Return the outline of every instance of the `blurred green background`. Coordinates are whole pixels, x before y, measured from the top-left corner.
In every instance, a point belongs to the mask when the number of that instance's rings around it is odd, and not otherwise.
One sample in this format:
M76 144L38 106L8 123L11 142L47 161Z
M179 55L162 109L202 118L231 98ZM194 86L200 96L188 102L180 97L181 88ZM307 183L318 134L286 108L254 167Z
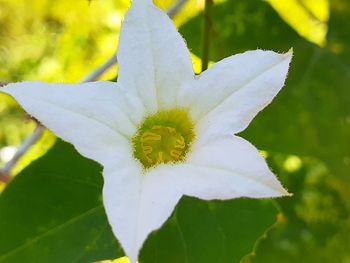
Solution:
M257 245L254 255L245 257L244 262L350 262L350 39L350 0L267 0L216 0L213 8L210 59L213 63L227 56L247 50L260 48L284 52L293 46L294 56L286 86L269 107L259 114L247 130L240 134L262 150L271 168L294 196L277 200L280 210L277 223ZM39 80L55 82L77 82L114 53L118 43L118 34L122 19L129 4L129 0L55 0L0 0L0 82L11 82L23 80ZM35 124L18 106L12 99L0 94L0 167L10 159L19 144L33 129ZM203 1L190 0L174 19L191 50L196 72L200 73L201 39ZM54 136L47 132L41 141L28 153L14 170L14 175L36 158L41 155L53 144ZM115 79L117 70L115 66L103 75L102 79ZM158 5L166 10L174 1L158 1ZM0 190L6 187L5 183L0 182Z

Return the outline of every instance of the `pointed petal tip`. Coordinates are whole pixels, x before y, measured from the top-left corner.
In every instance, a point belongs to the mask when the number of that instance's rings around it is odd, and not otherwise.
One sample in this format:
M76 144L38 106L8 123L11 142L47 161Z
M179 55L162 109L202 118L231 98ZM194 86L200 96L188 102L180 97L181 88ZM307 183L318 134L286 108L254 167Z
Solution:
M140 249L127 250L127 248L123 246L123 243L120 243L120 244L123 249L125 255L124 257L126 260L126 262L131 263L138 263L138 257L140 250ZM117 237L116 234L115 236Z
M291 197L295 194L291 193L290 193L287 191L286 190L283 196L290 197Z
M1 86L0 85L0 90L1 92L5 92L5 90L7 90L9 86L13 85L13 83L6 83L5 85Z
M19 88L26 88L24 87L28 85L32 85L39 82L31 81L23 81L19 82L9 83L2 87L0 87L0 91L4 93L10 94L14 89Z
M128 263L138 263L138 259L141 247L140 249L134 251L130 253L126 253L127 259L128 259Z
M287 52L283 53L279 53L281 59L281 63L284 63L288 65L288 69L289 67L294 54L293 47L291 47Z
M2 87L0 87L0 92L4 93L11 96L12 97L18 101L18 97L19 95L23 95L30 90L27 90L31 87L33 87L36 83L40 83L39 82L33 81L20 81L22 82L18 82L10 83Z
M137 256L135 257L128 256L128 262L131 263L138 263L137 259L138 257Z
M0 87L0 93L8 94L8 93L5 88L5 85L4 87Z
M294 54L294 50L292 46L287 52L283 54L284 56L290 59L292 58Z
M276 180L273 186L271 186L271 190L273 191L271 196L269 197L273 198L277 198L290 197L294 195L288 191L281 183L277 178L275 175L275 177Z
M245 196L249 198L253 198L270 199L281 198L288 197L292 197L293 195L293 194L288 192L287 190L283 189L284 190L275 191L274 193L266 194L263 195L258 197L254 196L254 197L247 195L249 196Z
M282 52L270 50L258 49L254 51L265 53L268 53L273 54L273 55L278 57L279 58L281 62L288 60L291 61L292 57L293 57L294 51L293 47L292 47L286 52ZM248 52L250 52L249 50Z
M1 92L8 95L13 96L12 93L13 88L16 86L16 83L10 83L2 87L0 87L0 92Z
M293 194L289 192L279 180L277 176L275 175L274 174L275 180L275 181L272 188L274 192L273 198L277 198L288 197L293 196Z
M289 193L286 189L281 186L281 190L280 188L277 192L276 190L276 196L274 196L278 198L279 196L280 198L285 197L289 197L293 196L293 193Z
M290 62L292 58L294 54L294 52L293 47L291 47L287 52L283 53L278 53L282 59L282 61L289 60Z

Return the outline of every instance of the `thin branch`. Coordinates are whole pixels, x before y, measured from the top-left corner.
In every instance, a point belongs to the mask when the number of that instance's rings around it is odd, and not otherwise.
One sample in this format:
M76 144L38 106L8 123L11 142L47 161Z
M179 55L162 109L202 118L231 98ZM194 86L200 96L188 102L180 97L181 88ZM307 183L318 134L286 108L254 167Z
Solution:
M43 133L44 129L42 125L38 124L38 125L34 130L30 136L25 139L17 150L15 154L10 161L6 163L0 172L2 174L3 178L9 177L9 173L10 171L15 165L18 161L28 150L31 146L37 142Z
M29 149L33 145L40 139L44 131L45 127L40 124L38 124L33 133L26 138L19 147L17 151L11 160L5 164L3 168L0 169L0 181L7 183L11 180L10 172L16 164ZM116 52L104 63L92 72L82 79L80 83L89 82L97 80L100 76L110 68L117 63L117 57ZM170 18L174 17L180 10L183 6L188 0L179 0L172 6L171 6L167 12ZM5 85L8 83L0 82L0 87Z
M184 5L188 0L179 0L168 9L167 13L170 18L172 18L177 14L178 14L180 10L181 10Z
M33 145L40 139L45 129L45 127L38 123L32 134L27 137L22 143L19 147L15 154L10 161L5 164L3 168L0 169L0 181L9 182L11 178L10 173L13 168L16 164L22 157L31 147ZM103 73L115 64L117 60L115 54L106 61L106 62L85 77L80 83L87 82L97 80Z
M203 31L202 56L202 71L206 70L208 67L209 60L210 44L210 40L212 25L212 20L211 16L213 3L213 0L205 0L204 19Z
M97 80L100 76L110 68L117 63L117 57L115 53L113 56L109 58L106 62L89 74L81 81L81 83L93 81Z
M7 184L11 179L11 177L9 175L5 174L3 174L0 170L0 182Z

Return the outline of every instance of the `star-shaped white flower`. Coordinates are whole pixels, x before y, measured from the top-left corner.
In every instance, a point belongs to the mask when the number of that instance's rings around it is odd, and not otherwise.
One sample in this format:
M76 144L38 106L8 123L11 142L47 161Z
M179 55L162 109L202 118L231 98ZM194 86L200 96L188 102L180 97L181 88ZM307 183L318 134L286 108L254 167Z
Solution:
M256 148L245 140L235 135L245 129L256 114L268 104L283 86L291 58L291 52L283 54L259 50L251 51L224 59L198 77L194 74L191 60L184 41L178 33L171 20L149 0L134 0L126 16L121 30L118 54L119 68L118 83L103 81L82 84L50 84L38 82L26 82L11 84L0 90L13 96L25 110L39 120L61 138L73 144L81 154L98 162L104 167L103 174L104 178L103 199L106 212L114 233L132 262L136 262L139 251L150 232L158 228L167 220L182 195L192 196L207 200L246 197L257 198L276 197L288 194L270 170Z

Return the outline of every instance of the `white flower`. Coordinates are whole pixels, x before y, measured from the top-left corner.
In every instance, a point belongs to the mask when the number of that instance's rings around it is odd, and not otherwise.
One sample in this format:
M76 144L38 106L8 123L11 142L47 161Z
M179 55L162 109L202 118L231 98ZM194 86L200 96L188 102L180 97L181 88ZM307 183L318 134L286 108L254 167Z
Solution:
M254 146L235 135L245 129L256 114L270 102L284 84L292 53L281 54L261 50L251 51L224 59L195 78L190 57L184 41L178 33L170 19L152 4L151 0L134 0L126 16L121 30L118 54L119 68L118 83L103 81L81 84L50 84L38 82L24 82L7 85L2 91L13 96L25 110L39 120L61 138L73 144L81 154L98 162L104 167L103 174L104 178L103 199L106 212L114 233L132 262L136 262L139 251L150 232L160 227L169 217L180 198L184 195L192 196L207 200L244 197L259 198L274 197L289 195L270 170Z

